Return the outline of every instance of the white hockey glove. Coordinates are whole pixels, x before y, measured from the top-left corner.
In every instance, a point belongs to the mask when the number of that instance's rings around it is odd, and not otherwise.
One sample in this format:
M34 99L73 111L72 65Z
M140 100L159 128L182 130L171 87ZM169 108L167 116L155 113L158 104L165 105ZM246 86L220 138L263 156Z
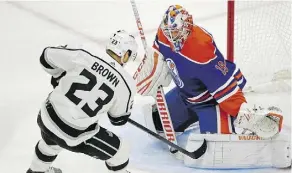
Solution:
M169 69L164 59L163 55L154 49L152 48L148 48L147 53L148 57L143 59L141 64L139 65L138 69L134 75L134 79L136 80L136 85L138 93L144 96L151 96L155 97L158 89L158 87L162 86L165 87L169 86L170 83L172 79Z
M260 107L248 108L248 107L246 103L244 103L241 107L241 108L236 120L234 122L235 127L244 128L242 129L248 130L263 138L270 138L276 135L277 134L281 131L282 123L283 119L282 112L279 108L275 107L264 108Z

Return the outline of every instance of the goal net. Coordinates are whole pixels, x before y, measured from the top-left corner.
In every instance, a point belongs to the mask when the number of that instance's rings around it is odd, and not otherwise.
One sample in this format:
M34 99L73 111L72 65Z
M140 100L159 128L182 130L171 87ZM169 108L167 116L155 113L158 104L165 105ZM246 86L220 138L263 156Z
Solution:
M291 10L291 2L287 1L228 1L228 39L227 58L237 64L247 79L247 88L252 90L259 86L267 86L267 84L273 84L278 86L272 86L278 89L291 91L291 87L290 83L291 77Z

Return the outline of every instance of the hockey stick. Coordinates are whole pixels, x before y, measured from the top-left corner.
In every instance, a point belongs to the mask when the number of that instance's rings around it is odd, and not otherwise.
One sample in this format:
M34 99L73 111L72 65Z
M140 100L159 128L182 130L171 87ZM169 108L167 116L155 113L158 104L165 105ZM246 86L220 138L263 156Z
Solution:
M167 139L175 144L177 144L177 142L174 129L166 102L166 101L163 89L162 87L159 87L157 92L156 99L156 103L157 109L159 113L161 121L163 128L164 133ZM139 15L138 10L136 5L135 0L130 0L136 21L136 22L139 32L143 46L146 55L139 66L138 69L134 75L134 78L140 70L144 64L146 58L148 57L147 52L147 44L142 25ZM173 149L169 146L170 151L171 153L175 153L178 151Z
M140 129L156 138L161 141L165 143L179 151L184 154L194 159L197 159L201 157L206 151L207 147L207 143L205 139L204 140L203 144L196 150L192 152L190 152L173 143L161 136L152 131L138 123L133 120L129 118L128 121L130 123Z

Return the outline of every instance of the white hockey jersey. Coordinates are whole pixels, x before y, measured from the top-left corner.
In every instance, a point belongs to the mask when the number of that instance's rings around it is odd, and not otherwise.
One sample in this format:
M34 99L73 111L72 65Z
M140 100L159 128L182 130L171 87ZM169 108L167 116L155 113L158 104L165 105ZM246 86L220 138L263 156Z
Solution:
M57 78L62 72L66 71L66 75L59 80L59 85L52 91L47 99L42 106L41 111L41 119L45 127L67 143L70 146L75 146L88 139L98 132L99 128L98 123L100 116L107 115L116 118L130 114L136 89L134 80L124 69L121 65L108 55L102 52L102 57L95 56L88 52L82 49L70 49L58 47L46 47L43 52L40 59L42 65L47 72ZM48 109L48 103L52 106Z

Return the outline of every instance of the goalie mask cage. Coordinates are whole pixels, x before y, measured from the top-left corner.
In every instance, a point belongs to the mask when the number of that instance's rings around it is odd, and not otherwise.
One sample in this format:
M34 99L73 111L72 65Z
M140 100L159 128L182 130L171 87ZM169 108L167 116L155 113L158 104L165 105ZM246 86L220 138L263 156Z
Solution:
M252 90L256 87L265 85L268 83L277 83L278 87L280 87L290 91L291 71L291 2L287 1L228 1L227 30L227 59L236 63L247 79L247 84L246 88Z

